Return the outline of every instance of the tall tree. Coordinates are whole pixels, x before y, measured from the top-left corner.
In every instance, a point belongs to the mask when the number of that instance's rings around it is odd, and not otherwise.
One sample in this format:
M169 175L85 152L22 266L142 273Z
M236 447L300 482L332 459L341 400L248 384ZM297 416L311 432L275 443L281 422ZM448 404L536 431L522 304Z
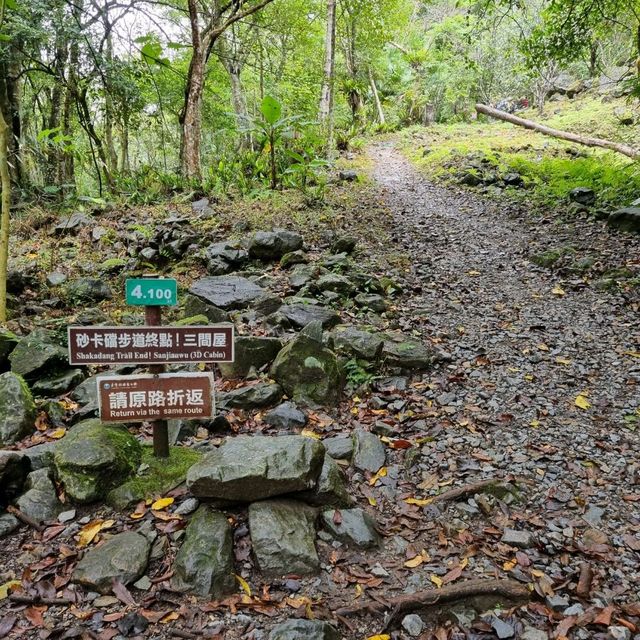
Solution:
M240 0L201 2L197 0L188 0L188 7L191 35L192 55L187 76L184 98L184 104L180 115L181 133L180 160L182 176L190 180L201 180L200 152L202 125L202 101L205 84L207 63L216 44L221 35L234 24L255 13L269 4L274 0Z
M319 109L319 119L325 130L327 142L327 148L328 156L331 152L333 139L333 115L334 95L335 73L335 46L336 24L336 0L327 0L327 15L325 41L324 70Z
M7 282L9 243L10 212L11 202L11 184L8 161L9 145L9 127L2 109L0 107L0 185L2 190L0 216L0 323L6 322L7 314ZM4 25L6 5L6 0L0 0L0 35Z

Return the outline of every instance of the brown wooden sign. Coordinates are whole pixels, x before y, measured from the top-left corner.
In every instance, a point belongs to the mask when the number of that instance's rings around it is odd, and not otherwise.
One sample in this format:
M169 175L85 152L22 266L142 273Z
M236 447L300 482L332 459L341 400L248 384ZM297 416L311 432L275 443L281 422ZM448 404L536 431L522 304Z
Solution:
M97 378L98 396L100 419L106 422L140 422L173 419L196 419L212 417L214 412L213 377L212 373L177 373L175 374L147 374L128 376L101 376Z
M75 365L104 364L110 365L129 364L153 364L219 362L232 362L234 358L234 326L229 324L224 325L190 326L179 327L157 326L134 327L130 326L108 327L99 326L89 327L73 326L68 328L69 363Z

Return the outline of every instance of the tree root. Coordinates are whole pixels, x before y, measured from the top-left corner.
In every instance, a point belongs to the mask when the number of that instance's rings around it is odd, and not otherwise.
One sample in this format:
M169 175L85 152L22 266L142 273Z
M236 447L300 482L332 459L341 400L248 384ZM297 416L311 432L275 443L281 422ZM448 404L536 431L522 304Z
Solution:
M40 523L25 514L17 508L11 505L7 506L6 511L14 515L17 519L33 528L39 532L43 532L47 528Z
M530 591L524 584L511 580L475 579L457 584L447 585L439 589L433 589L417 592L388 599L385 604L378 602L370 602L351 607L344 607L334 612L336 616L343 616L358 615L366 613L379 614L390 608L391 612L385 626L385 630L395 624L400 616L409 612L432 607L436 607L461 601L480 596L492 596L507 599L514 602L527 602L530 598Z
M451 489L438 495L433 498L432 503L453 501L470 497L478 493L498 493L503 494L512 493L515 489L509 484L509 480L492 479L490 478Z

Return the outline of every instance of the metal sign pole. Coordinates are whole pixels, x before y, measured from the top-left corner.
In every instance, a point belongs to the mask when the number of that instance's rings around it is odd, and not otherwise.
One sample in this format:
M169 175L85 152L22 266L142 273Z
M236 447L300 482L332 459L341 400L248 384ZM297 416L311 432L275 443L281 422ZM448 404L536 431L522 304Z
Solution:
M156 420L151 423L153 430L153 448L155 457L164 458L169 458L168 424L166 420ZM162 306L145 306L145 321L148 326L161 326L162 310ZM155 375L164 373L166 369L165 365L159 364L149 365L149 373Z

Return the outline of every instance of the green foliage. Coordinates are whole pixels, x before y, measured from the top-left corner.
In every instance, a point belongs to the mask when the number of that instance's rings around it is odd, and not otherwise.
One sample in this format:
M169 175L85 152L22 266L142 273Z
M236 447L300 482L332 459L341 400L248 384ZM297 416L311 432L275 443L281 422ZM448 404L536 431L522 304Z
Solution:
M368 388L377 377L377 376L369 370L371 367L371 363L355 359L350 359L343 364L343 368L345 373L347 385L350 389L354 390L360 388Z

